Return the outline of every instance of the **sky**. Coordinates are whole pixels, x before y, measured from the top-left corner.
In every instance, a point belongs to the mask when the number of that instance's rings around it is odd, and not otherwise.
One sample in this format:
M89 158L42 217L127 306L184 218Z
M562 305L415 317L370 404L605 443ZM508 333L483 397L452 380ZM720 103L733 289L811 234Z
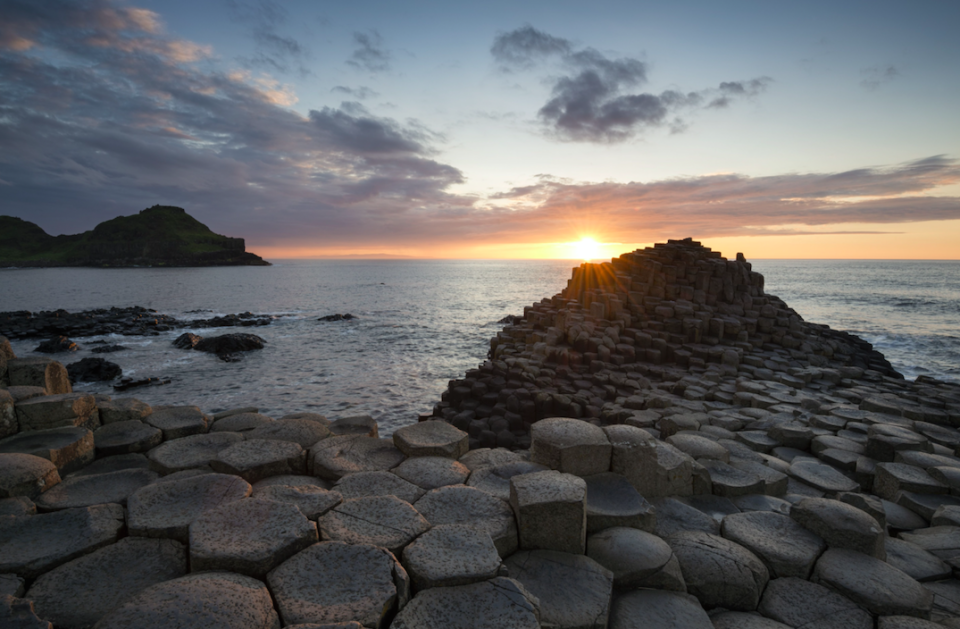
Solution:
M424 258L606 258L672 238L692 237L730 257L960 259L960 3L943 0L912 2L614 1L356 2L244 0L0 0L0 212L37 223L50 234L80 233L105 220L157 204L181 206L216 232L246 239L248 249L268 259L382 255Z

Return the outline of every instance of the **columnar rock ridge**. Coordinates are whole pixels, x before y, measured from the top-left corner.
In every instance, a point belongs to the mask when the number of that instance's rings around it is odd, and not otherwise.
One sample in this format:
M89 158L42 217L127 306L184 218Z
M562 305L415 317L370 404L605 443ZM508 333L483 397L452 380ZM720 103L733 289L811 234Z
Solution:
M584 418L600 425L620 424L632 417L657 418L656 410L673 407L678 402L699 412L704 402L740 406L774 406L779 401L759 391L743 391L738 380L768 381L793 392L796 388L837 389L850 401L858 399L857 385L867 382L894 389L903 388L903 377L869 343L853 335L808 322L776 296L764 294L764 279L739 252L733 261L687 237L632 252L602 264L586 263L575 269L563 292L524 309L523 318L516 318L491 340L490 360L450 384L433 414L471 433L471 447L528 447L530 424L542 418L558 415Z
M609 339L616 292L600 291L583 278L572 283L571 294L593 292L591 320L577 307L556 310L588 332L587 345L576 346L581 333L550 345L532 324L530 314L513 326L529 326L528 341L500 339L488 364L506 373L472 385L497 397L479 397L506 420L569 395L542 384L582 381L588 391L597 376L609 398L599 414L545 416L527 424L514 447L526 440L530 448L470 447L485 439L428 416L381 439L376 422L368 416L329 418L314 413L293 413L274 420L252 407L207 414L195 406L151 407L135 398L113 398L74 392L60 363L48 358L17 358L0 336L0 628L960 629L960 385L919 378L915 383L885 372L884 362L855 339L801 322L790 331L790 310L781 305L768 332L726 335L728 321L749 321L755 308L724 315L707 297L689 302L722 320L724 333L679 343L667 335L673 319L629 308L634 342L591 353L590 338ZM627 360L641 329L674 355L689 350L685 364ZM553 359L534 375L523 353L541 342ZM802 343L795 349L783 346L788 332ZM675 251L696 248L693 242L668 243Z

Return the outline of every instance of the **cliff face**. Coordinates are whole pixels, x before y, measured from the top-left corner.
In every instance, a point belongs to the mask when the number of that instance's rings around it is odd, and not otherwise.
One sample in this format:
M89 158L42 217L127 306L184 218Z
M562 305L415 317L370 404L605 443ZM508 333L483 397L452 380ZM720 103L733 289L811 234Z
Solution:
M245 251L244 239L218 235L185 212L182 208L156 205L132 216L120 217L99 224L93 230L76 235L50 236L35 224L12 217L0 216L0 266L91 266L100 267L269 265L261 257Z

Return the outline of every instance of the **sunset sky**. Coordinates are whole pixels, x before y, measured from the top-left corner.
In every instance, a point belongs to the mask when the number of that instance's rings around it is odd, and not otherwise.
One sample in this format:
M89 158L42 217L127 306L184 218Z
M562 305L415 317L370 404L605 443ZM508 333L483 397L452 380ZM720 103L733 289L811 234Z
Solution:
M0 0L0 212L35 222L52 234L82 232L107 219L159 203L180 206L219 233L246 238L247 248L269 259L368 254L458 258L571 258L586 255L574 244L587 237L599 243L596 257L608 257L669 238L693 237L731 257L740 250L750 258L960 258L960 2L647 2L627 1L429 2L181 0Z

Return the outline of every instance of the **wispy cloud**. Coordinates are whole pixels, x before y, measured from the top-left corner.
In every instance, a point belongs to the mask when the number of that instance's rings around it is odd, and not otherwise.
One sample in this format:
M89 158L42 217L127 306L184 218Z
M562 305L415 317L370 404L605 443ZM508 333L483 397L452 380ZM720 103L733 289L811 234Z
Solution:
M886 65L884 66L873 66L861 69L860 73L862 78L860 82L861 87L869 91L874 91L878 89L883 85L897 79L901 73L899 69L893 65Z
M281 4L273 0L227 0L232 19L246 26L255 45L254 56L241 58L242 62L250 66L262 67L271 71L284 73L294 70L302 77L311 74L304 63L309 55L305 46L291 36L280 34L279 29L287 22L287 11Z
M383 47L383 39L377 30L371 30L367 32L354 32L353 37L356 48L346 63L358 69L365 70L372 73L384 72L389 70L392 57L391 53Z
M365 99L380 97L379 93L367 87L363 86L353 88L345 86L336 86L331 89L331 92L345 94L359 100L367 100Z
M670 90L659 93L638 93L634 90L647 82L648 65L641 60L629 57L613 59L592 48L577 48L571 41L548 34L528 25L496 36L490 52L502 70L529 69L548 60L558 60L565 74L552 77L551 97L538 112L538 117L559 140L608 143L625 141L646 129L667 125L674 132L684 131L689 124L679 116L685 111L708 108L724 109L737 100L755 97L767 89L772 80L768 77L760 77L745 81L726 81L717 87L688 92Z

